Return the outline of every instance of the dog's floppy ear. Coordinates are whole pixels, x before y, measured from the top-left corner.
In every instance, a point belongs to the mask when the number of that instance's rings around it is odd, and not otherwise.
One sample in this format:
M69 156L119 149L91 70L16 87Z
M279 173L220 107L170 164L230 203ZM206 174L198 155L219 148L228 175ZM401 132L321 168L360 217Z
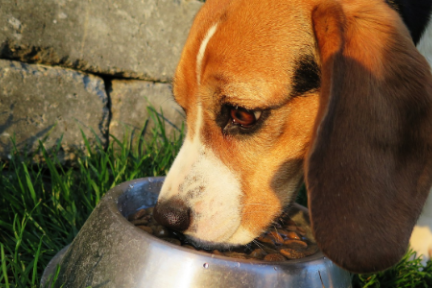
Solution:
M324 254L340 266L350 271L363 273L386 269L396 263L405 254L412 229L420 213L431 184L432 137L432 80L428 64L415 48L399 16L382 1L324 1L312 11L312 21L321 63L321 85L320 105L311 146L305 162L305 175L308 191L311 220L316 239Z

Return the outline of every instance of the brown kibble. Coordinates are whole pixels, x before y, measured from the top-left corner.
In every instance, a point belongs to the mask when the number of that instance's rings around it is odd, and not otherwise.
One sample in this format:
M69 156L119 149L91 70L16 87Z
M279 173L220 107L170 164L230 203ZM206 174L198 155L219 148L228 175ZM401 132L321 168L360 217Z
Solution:
M300 240L293 240L290 239L286 240L282 243L286 246L289 246L289 248L299 249L303 248L307 248L308 246L309 245L305 242Z
M280 262L289 259L297 259L314 254L319 250L317 245L309 240L305 237L306 233L304 227L298 227L296 223L288 217L288 213L281 216L283 216L273 223L271 231L264 233L255 241L257 245L255 250L251 252L249 247L239 247L230 252L217 250L209 251L204 251L216 255L221 255L229 257L244 259L254 259L263 260L271 262ZM180 234L173 232L156 222L152 214L154 208L140 209L128 217L129 221L140 229L161 239L176 245L181 245L182 237ZM182 247L197 251L203 251L198 248L193 247L191 244L186 242Z
M301 236L305 236L306 235L306 231L302 228L301 227L297 227L297 233L301 235Z
M300 240L300 238L296 232L290 231L287 233L287 237L290 239Z
M310 244L308 248L304 250L305 256L313 255L314 254L318 252L319 250L317 245L316 244L312 244L311 246Z
M251 257L258 259L263 259L263 257L267 254L263 249L259 248L258 248L254 250L248 255Z
M227 252L229 253L225 253L225 256L236 258L245 259L247 258L245 253L235 252Z
M218 255L222 255L224 254L220 251L218 250L214 250L213 249L212 254Z
M267 236L261 236L256 239L256 240L260 242L265 243L274 244L274 243L273 239Z
M278 262L287 260L282 255L277 253L272 253L274 254L269 254L265 256L263 260L266 261L273 262Z
M182 247L193 250L196 250L195 247L194 247L190 245L183 245Z
M148 224L148 220L146 219L139 219L137 220L132 220L131 223L137 226L142 225L146 225Z
M296 249L288 248L283 248L285 249L281 249L280 252L281 254L289 259L297 259L304 258L306 256L303 252L295 250Z
M181 244L180 240L174 238L168 237L163 237L165 238L160 238L163 240L176 245L180 246Z
M135 213L128 216L128 220L131 221L140 219L147 214L147 211L145 209L141 209L139 210Z
M140 226L135 226L146 232L150 234L154 233L153 232L153 229L150 227L142 225L138 225Z
M273 231L268 234L269 239L270 238L273 238L273 241L278 244L280 244L284 242L284 241L281 235L278 233L274 231Z
M278 230L278 232L283 238L287 238L287 236L290 231L282 229L280 230Z

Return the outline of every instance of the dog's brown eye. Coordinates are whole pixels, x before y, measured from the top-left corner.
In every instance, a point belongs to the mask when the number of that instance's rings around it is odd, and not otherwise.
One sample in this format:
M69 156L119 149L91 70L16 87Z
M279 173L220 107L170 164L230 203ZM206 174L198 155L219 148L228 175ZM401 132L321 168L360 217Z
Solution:
M245 126L245 127L254 125L261 115L261 111L250 111L243 108L233 107L230 111L231 118L233 123L238 125Z

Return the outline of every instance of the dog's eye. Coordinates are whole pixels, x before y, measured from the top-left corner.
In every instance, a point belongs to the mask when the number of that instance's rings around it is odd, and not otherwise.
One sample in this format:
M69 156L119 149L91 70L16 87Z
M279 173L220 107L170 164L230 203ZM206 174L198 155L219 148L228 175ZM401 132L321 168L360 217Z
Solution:
M261 111L250 111L243 108L236 107L232 107L230 110L230 114L233 124L240 125L244 127L253 126L260 117L262 113Z

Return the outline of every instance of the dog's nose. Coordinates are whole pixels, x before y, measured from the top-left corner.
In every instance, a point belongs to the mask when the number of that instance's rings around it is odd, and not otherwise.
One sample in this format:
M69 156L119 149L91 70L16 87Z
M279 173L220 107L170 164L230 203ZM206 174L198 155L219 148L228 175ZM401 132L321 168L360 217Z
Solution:
M164 203L158 202L154 208L153 215L154 219L160 224L164 226L172 229L179 232L185 231L189 227L190 223L190 209L185 205L183 201L179 200L170 200Z

